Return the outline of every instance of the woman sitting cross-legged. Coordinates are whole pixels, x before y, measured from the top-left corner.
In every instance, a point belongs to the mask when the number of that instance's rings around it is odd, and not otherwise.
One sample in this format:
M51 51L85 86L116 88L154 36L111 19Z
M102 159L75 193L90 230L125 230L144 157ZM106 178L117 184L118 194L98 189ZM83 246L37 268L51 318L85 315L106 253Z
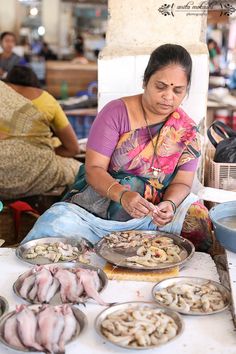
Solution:
M67 118L59 104L53 96L41 89L36 75L29 67L15 66L8 74L5 82L0 81L0 195L0 199L7 199L25 197L45 193L56 187L71 185L74 181L80 166L79 162L73 158L79 151L79 147L77 138ZM53 133L60 141L61 145L54 148L52 138Z
M212 244L211 231L211 225L206 208L199 202L197 197L191 193L191 189L200 154L200 148L197 128L195 122L179 107L189 89L191 77L192 63L190 55L182 46L170 44L159 46L151 55L144 76L143 83L144 93L111 101L99 113L91 129L88 141L85 166L81 167L76 182L68 195L65 202L57 203L42 215L24 241L45 236L87 237L90 241L95 242L109 232L134 229L153 230L159 229L163 231L177 233L193 242L197 250L208 251Z

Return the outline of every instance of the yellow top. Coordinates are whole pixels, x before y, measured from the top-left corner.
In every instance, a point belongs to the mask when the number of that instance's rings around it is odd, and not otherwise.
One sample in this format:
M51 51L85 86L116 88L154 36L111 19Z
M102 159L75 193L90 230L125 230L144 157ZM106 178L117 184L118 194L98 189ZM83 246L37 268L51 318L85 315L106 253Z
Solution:
M33 105L42 113L43 113L45 120L48 121L51 127L54 131L62 129L68 126L69 122L66 116L61 107L54 97L44 90L41 95L35 99L32 100Z

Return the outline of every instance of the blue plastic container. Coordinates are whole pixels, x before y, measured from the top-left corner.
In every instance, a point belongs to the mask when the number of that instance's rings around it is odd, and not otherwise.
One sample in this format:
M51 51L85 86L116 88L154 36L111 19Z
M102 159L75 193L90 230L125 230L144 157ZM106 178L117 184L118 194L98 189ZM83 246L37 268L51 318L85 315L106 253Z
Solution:
M233 202L228 202L222 203L212 208L209 212L209 214L213 224L215 235L220 244L228 250L233 251L231 252L236 252L236 229L234 229L220 223L219 220L220 219L227 217L235 216L236 218L236 201L231 201Z
M3 205L1 201L0 202L0 213L2 211L3 207Z

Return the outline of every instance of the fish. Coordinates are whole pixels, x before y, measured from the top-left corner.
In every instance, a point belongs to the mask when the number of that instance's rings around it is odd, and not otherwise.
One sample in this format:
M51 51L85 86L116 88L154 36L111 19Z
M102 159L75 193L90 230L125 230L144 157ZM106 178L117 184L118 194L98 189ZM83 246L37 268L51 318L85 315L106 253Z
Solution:
M20 340L18 334L17 325L16 314L13 314L11 317L7 318L4 324L4 328L3 333L4 338L8 344L17 348L20 350L24 350L26 349L25 347Z
M66 269L59 268L55 275L54 275L58 280L59 281L61 286L60 289L60 293L61 299L63 303L70 302L77 303L79 300L77 282L76 275L68 270Z
M56 354L61 352L58 346L59 340L64 328L64 318L61 312L54 307L49 306L45 305L43 309L39 312L38 317L38 328L37 339L41 345L43 347L50 353Z
M65 349L65 344L71 339L79 325L76 320L73 312L70 306L68 305L64 305L60 307L61 311L64 316L64 328L59 340L59 350L61 350L63 352Z
M17 326L19 337L22 343L28 348L33 348L39 351L43 351L43 347L40 344L36 342L36 336L37 320L35 315L33 311L27 307L24 307L16 314Z
M100 282L98 275L96 271L85 269L79 268L76 270L76 274L82 284L87 295L95 300L99 304L104 306L108 306L109 305L105 302L103 300L100 296L98 292L98 290Z
M35 280L38 288L37 295L39 302L42 303L46 301L47 294L49 289L53 282L53 278L51 272L46 268L44 267L40 270L41 271L36 273L36 277Z
M35 274L33 274L24 279L21 286L19 290L19 294L22 296L20 297L27 298L28 293L29 293L34 285L35 281Z
M47 294L46 295L45 303L49 303L50 301L56 293L60 285L60 284L58 280L59 279L53 278L53 281L51 285L48 290Z

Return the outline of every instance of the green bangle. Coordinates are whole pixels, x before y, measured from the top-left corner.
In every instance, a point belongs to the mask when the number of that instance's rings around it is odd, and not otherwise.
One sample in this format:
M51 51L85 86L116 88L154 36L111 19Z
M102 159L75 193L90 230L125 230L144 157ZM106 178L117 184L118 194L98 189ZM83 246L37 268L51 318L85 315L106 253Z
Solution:
M119 197L119 204L122 205L122 199L123 195L127 192L130 192L130 190L124 189L126 190L122 190Z
M164 203L166 201L171 203L173 210L174 215L176 212L177 207L175 203L171 200L163 200Z

